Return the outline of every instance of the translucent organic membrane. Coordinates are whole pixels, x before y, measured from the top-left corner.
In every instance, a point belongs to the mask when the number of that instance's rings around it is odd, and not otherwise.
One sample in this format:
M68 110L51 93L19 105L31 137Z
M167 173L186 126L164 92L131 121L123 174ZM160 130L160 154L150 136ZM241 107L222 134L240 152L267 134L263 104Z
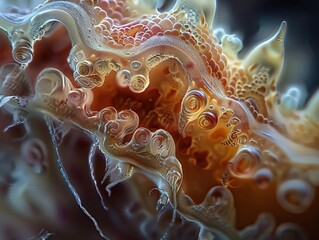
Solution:
M177 0L173 1L119 0L77 0L71 1L49 0L33 9L23 11L14 8L10 13L0 14L0 27L7 36L1 35L0 86L0 239L163 239L304 239L319 237L313 221L319 217L318 197L319 173L319 97L318 90L301 109L302 93L298 87L292 87L282 94L276 90L284 64L284 43L287 24L284 20L274 34L241 59L238 55L244 45L236 35L228 34L213 27L216 5L214 0Z

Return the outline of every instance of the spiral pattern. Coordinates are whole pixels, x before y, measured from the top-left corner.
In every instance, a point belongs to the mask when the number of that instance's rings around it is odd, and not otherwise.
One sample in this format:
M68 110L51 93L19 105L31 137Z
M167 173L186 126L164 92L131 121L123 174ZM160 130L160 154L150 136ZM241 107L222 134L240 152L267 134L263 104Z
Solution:
M75 78L76 82L78 82L82 87L87 88L91 88L95 87L94 83L90 80L91 79L85 76L79 76Z
M81 62L77 63L76 68L77 73L82 76L86 76L92 74L93 72L93 68L94 70L92 63L89 61L79 61Z
M118 113L118 119L126 120L127 121L132 121L136 118L138 117L136 113L134 111L128 110L124 110L126 111L122 111Z
M124 137L126 135L133 133L136 129L138 125L139 121L139 117L138 116L134 111L128 110L124 110L120 112L119 112L117 117L117 121L118 121L122 130L122 136L120 136L120 138Z
M256 171L260 163L261 154L258 150L250 146L246 146L239 150L238 154L230 161L230 167L229 169L233 176L240 178L251 178Z
M203 112L198 118L198 123L200 127L206 130L208 130L212 129L217 125L218 121L216 114L212 112Z
M98 60L96 61L94 66L97 73L101 74L105 74L109 72L109 69L108 62L103 60Z
M129 86L129 84L131 80L131 72L127 70L122 70L118 72L117 73L116 78L117 82L120 87L125 87Z
M24 39L19 39L15 44L13 48L12 55L15 61L19 63L20 64L26 65L33 60L33 50L32 46L28 41Z
M63 74L63 73L57 70L53 69L44 69L38 76L36 86L36 93L38 94L56 98L58 100L64 100L67 96L67 92L68 94L71 90L71 84L69 80Z
M116 121L111 120L110 122L109 120L107 127L107 131L109 134L109 135L114 137L115 136L122 130L120 123Z
M158 132L155 132L150 141L149 147L150 149L151 154L156 155L160 155L160 156L165 158L165 157L169 156L169 143L168 141L169 137L164 131L160 130L156 131Z
M139 93L143 92L147 87L149 83L149 81L145 76L141 75L134 75L131 80L129 86L129 87L132 92Z
M150 150L151 148L152 152L157 153L161 151L165 146L165 138L161 135L157 135L153 137L152 137L150 145Z
M148 129L144 128L139 128L134 132L133 139L133 143L139 146L145 146L149 143L152 136L152 134Z
M27 64L32 61L33 57L33 55L32 50L26 47L19 47L14 49L12 54L15 61L21 64Z
M105 123L116 119L117 115L117 112L115 108L110 106L108 107L107 107L103 109L99 112L98 117L102 123Z
M86 94L82 89L76 89L71 91L70 91L68 95L68 102L73 105L83 107L84 102L85 103L87 95Z
M201 91L197 90L193 90L189 92L188 92L184 99L184 103L183 105L186 112L186 113L191 114L198 113L207 103L207 99L205 93Z
M171 169L167 172L166 177L166 179L167 181L173 189L178 190L179 185L180 185L179 183L182 178L181 174L177 171L173 169Z

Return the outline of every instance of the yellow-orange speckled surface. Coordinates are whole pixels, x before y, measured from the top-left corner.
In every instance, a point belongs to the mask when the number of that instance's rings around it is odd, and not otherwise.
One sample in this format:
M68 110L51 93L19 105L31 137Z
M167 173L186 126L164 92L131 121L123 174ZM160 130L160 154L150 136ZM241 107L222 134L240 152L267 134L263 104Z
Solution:
M300 106L301 90L293 86L280 94L278 86L284 68L285 36L290 29L285 21L275 27L272 35L243 56L239 54L243 47L241 39L214 26L214 17L219 5L214 1L178 0L174 1L112 0L61 1L51 0L27 12L14 11L0 15L1 40L0 57L0 126L3 131L0 136L0 239L36 239L41 237L60 239L313 239L318 237L315 219L319 218L318 197L319 173L319 95L317 89L304 106Z

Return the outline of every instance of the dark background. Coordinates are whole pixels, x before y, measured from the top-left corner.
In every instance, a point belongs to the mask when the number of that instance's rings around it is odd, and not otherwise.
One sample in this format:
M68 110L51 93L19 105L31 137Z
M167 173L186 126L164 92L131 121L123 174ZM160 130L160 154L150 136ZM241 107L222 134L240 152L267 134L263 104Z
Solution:
M251 49L259 43L268 38L276 31L283 20L287 21L288 27L285 42L285 66L278 90L284 91L290 84L304 85L309 97L319 86L319 66L318 62L319 46L319 10L318 8L319 2L315 0L233 0L217 0L217 9L215 26L220 24L224 24L224 28L231 33L238 34L243 41L244 48L240 55L244 56Z

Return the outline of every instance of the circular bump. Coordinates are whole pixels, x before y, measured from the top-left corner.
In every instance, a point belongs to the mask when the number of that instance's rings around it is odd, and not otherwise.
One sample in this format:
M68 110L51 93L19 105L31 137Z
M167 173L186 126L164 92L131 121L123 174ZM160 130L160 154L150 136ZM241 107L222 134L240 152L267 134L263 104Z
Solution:
M13 48L12 55L15 61L21 64L27 65L28 63L32 61L33 57L33 50L32 45L28 41L24 39L20 39L15 43Z
M170 135L166 131L162 130L159 130L155 132L151 138L150 141L149 145L150 153L156 156L158 155L162 158L166 158L166 157L170 156L175 153L175 145Z
M119 134L122 130L120 123L115 120L112 120L108 122L107 127L105 130L105 133L109 134L110 136L115 137L119 135Z
M142 66L141 62L137 61L133 61L131 64L131 68L134 70L139 70L141 67Z
M281 240L307 240L308 238L303 228L300 226L296 224L292 223L284 223L280 225L277 228L275 233L276 239Z
M168 183L169 183L172 188L174 188L175 192L178 188L179 189L181 180L182 178L181 174L177 171L172 169L168 171L166 175L166 179Z
M93 70L93 66L91 62L84 60L86 61L82 61L78 63L77 62L76 69L77 73L82 76L86 76L92 74Z
M117 72L116 76L116 80L119 86L121 87L125 87L129 86L131 79L131 72L127 70L121 70Z
M130 121L136 118L137 116L137 114L133 111L129 110L125 110L118 113L118 119L124 120L126 121Z
M228 219L232 217L233 211L233 197L230 191L226 188L222 186L215 186L208 191L201 205L209 211L213 211L214 214L217 214Z
M293 86L289 88L286 93L282 94L280 105L282 108L288 111L290 111L297 110L303 103L305 99L305 89L304 91L301 87L295 86Z
M134 132L138 126L139 121L139 117L134 111L130 110L122 110L124 111L119 112L117 116L118 119L117 120L120 124L123 132L121 133L125 135L130 134Z
M84 104L85 105L87 98L87 93L85 92L81 89L77 89L70 91L68 94L68 104L70 104L76 107L79 107L83 108Z
M218 121L216 114L212 112L203 112L198 118L198 123L200 127L206 130L208 130L212 129L217 125Z
M223 36L222 41L222 45L224 50L225 49L230 52L234 54L236 54L241 50L243 46L242 42L237 36L233 34L234 35L227 35Z
M241 148L235 157L230 161L229 165L229 169L232 175L239 178L251 178L255 172L260 162L260 151L257 149L253 147L249 146L244 146L246 147Z
M272 182L274 177L272 171L267 168L262 168L258 170L257 170L254 176L254 181L257 187L261 189L265 189L269 187L269 186Z
M314 196L314 191L312 186L308 183L303 180L297 179L291 179L281 183L281 184L277 190L277 198L281 206L287 211L293 213L301 213L307 210L308 206L309 207L313 200Z
M71 86L72 86L68 78L65 77L62 72L59 71L55 69L45 69L38 75L35 90L37 94L44 95L50 97L54 97L60 100L65 100L66 96L67 93L71 90Z
M34 139L29 139L23 143L20 150L21 154L21 156L27 163L27 164L31 166L35 172L39 174L43 172L45 169L44 163L46 160L48 152L47 149L46 145L39 139L38 139L32 138Z
M131 80L129 84L129 87L131 91L136 93L140 93L144 92L144 91L147 87L149 83L148 79L145 76L141 75L134 75Z
M208 208L215 205L217 202L222 203L227 199L227 195L226 188L225 188L221 186L217 186L212 188L207 192L207 193L204 200L202 204L203 205Z
M192 90L186 94L184 102L184 109L188 114L197 113L206 105L207 101L205 93L201 92L203 91L196 90Z
M151 139L150 142L150 152L155 155L156 155L160 152L164 150L167 146L167 142L166 141L167 137L165 135L161 134L154 134Z
M117 112L115 108L113 107L107 107L103 109L99 112L98 117L99 118L101 122L105 123L109 121L114 120L117 118Z
M166 173L166 174L165 178L170 185L173 189L174 191L178 191L180 189L182 182L183 177L182 174L182 168L180 163L176 157L171 155L170 155L164 159L163 164L163 168Z
M135 131L132 139L133 141L133 145L136 146L141 147L145 146L149 143L152 136L152 134L148 129L144 128L140 128Z
M108 62L103 60L97 60L94 65L96 72L100 74L105 74L109 72L109 69Z
M100 76L94 74L95 75L93 75L88 76L88 78L92 84L94 88L95 87L99 87L103 85L104 81Z
M241 122L239 118L235 117L232 117L229 122L230 122L231 125L235 126L239 124Z
M83 76L79 76L75 78L75 81L79 83L82 87L87 88L91 88L95 87L95 86L92 81L91 81L89 77Z

